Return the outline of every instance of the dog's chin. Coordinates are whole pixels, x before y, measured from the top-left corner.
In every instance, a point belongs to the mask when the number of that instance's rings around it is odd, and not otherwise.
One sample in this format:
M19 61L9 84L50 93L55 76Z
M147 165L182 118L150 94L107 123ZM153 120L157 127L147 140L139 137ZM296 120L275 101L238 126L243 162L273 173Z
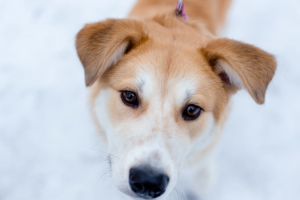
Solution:
M130 190L126 189L119 189L119 190L122 194L127 196L128 197L129 197L133 200L150 200L154 199L152 200L157 200L161 199L162 196L165 196L163 195L159 197L154 198L144 197L138 196Z

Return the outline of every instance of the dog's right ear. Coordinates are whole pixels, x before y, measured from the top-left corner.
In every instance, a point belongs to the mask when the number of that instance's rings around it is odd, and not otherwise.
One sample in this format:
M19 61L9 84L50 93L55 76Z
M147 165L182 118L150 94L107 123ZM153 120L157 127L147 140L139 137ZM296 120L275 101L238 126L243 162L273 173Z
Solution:
M84 26L77 35L76 40L76 47L77 53L84 68L85 74L85 81L87 86L91 85L110 67L116 64L120 60L122 56L133 48L140 44L147 39L146 35L143 31L142 23L138 21L129 19L109 19L104 21L96 23L88 24Z

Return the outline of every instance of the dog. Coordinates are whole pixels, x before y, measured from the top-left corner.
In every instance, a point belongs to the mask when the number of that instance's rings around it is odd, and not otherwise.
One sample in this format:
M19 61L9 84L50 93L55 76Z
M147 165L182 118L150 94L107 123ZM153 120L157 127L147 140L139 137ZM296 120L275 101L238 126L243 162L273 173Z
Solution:
M198 199L208 191L213 181L213 150L219 139L230 108L232 95L241 89L245 89L258 105L264 103L266 90L276 70L276 59L270 54L252 45L226 38L219 38L218 34L224 26L226 19L226 14L230 4L231 0L187 0L183 1L169 0L138 0L127 19L109 19L95 23L87 24L78 32L76 39L76 49L84 69L86 86L90 86L91 112L101 136L107 148L109 164L113 183L125 196L129 196L134 199L166 199L184 179L182 187L188 195Z

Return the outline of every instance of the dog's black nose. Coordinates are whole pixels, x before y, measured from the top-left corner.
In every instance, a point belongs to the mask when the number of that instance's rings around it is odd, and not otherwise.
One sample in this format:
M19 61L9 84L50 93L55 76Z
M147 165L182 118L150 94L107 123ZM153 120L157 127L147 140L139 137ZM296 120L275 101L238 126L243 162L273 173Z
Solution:
M158 197L164 193L167 187L169 181L169 177L165 174L158 172L153 169L147 167L141 168L135 167L137 168L131 168L130 170L129 177L129 181L132 191L138 195L139 196L143 198L149 199Z

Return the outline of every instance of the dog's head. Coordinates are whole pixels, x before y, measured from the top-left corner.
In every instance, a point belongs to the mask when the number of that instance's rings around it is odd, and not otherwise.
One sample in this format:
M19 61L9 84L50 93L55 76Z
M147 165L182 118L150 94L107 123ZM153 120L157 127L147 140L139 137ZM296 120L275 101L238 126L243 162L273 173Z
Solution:
M93 85L93 111L108 143L108 152L114 156L110 157L110 163L112 179L117 188L130 196L148 199L166 195L171 192L176 183L182 162L191 151L205 152L215 140L215 136L222 127L226 114L230 96L240 89L245 88L255 101L261 105L264 101L266 89L274 74L276 62L273 56L253 46L232 40L215 38L198 25L176 19L144 21L139 21L131 19L117 20L112 19L101 22L87 25L77 34L76 48L80 59L84 67L87 87Z

